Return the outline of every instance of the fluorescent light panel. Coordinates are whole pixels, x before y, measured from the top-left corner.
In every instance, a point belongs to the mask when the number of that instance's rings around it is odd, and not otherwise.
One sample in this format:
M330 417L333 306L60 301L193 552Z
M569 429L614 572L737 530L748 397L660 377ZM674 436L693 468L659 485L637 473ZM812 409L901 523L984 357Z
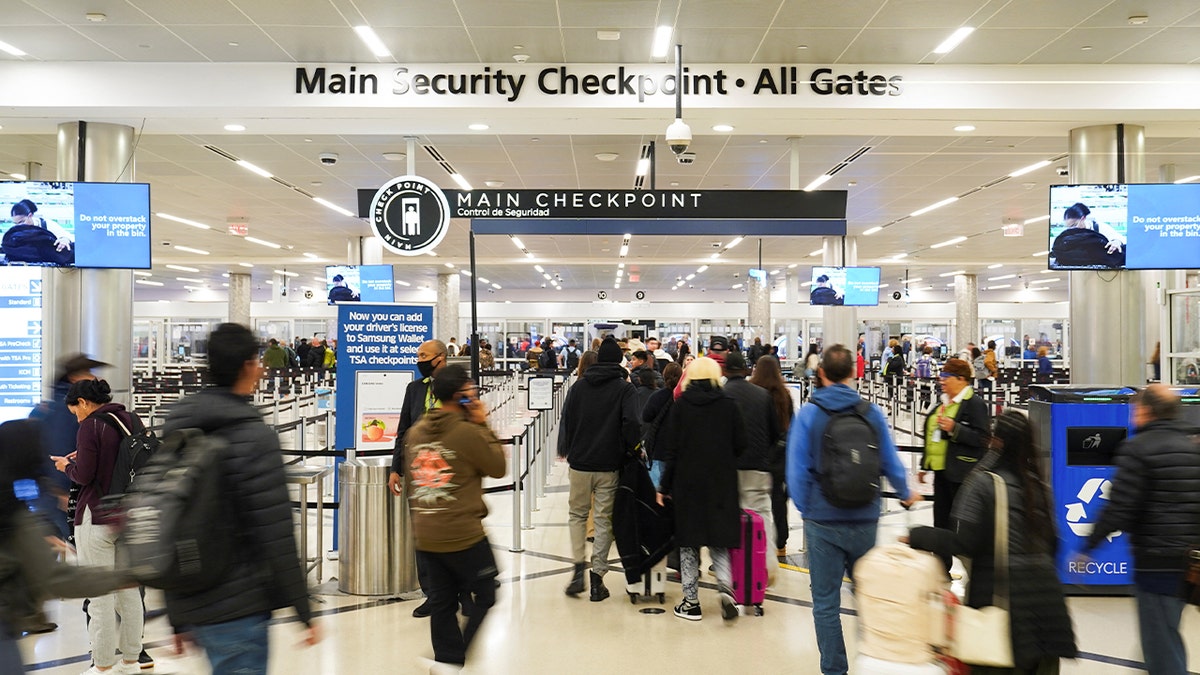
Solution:
M1037 170L1051 164L1050 160L1044 160L1017 170L1009 174L1009 177L1018 177Z
M183 272L198 273L200 270L196 268L185 266L170 264L166 264L165 267L170 269Z
M930 246L931 249L936 249L956 244L966 240L968 238L965 236L959 236Z
M1003 263L996 263L994 264L990 265L986 268L988 269L997 269L1003 266Z
M884 228L881 226L875 226L868 229L863 232L863 236L869 236L878 232Z
M939 274L939 277L944 277L942 278L954 276L967 273L965 270L957 270L953 271Z
M1022 224L1028 225L1036 223L1045 220L1049 220L1050 216L1048 215L1044 215L1025 220Z
M200 255L210 255L209 251L194 248L181 245L175 245L174 248L180 251L187 252Z
M832 178L832 176L828 174L822 174L807 185L803 190L806 191L812 191L816 189Z
M909 217L916 217L957 201L960 197L954 196L942 200L926 207L917 210L911 213Z
M652 57L657 58L662 58L666 57L669 51L672 32L672 26L659 26L656 30L652 46Z
M349 210L342 207L320 197L313 197L314 201L330 209L349 217L354 217L355 214Z
M161 218L175 222L191 226L199 229L203 229L207 230L212 228L210 226L196 221L183 218L164 213L156 213L155 216Z
M989 278L988 281L1000 281L1002 280L1016 278L1017 274L1008 274Z
M964 26L959 28L934 49L933 52L937 54L946 54L952 51L968 37L975 29L969 26Z
M270 172L245 160L237 160L237 164L242 167L265 178L272 178L273 176Z
M363 25L353 27L355 31L363 42L372 52L376 57L391 57L391 52L370 26Z
M254 237L246 236L243 240L263 246L275 249L279 249L283 247L276 243L260 239Z
M465 191L471 191L474 189L471 185L461 174L457 173L452 173L451 177L459 186L459 187Z
M6 42L0 41L0 50L14 56L25 56L26 52Z
M648 174L650 167L650 158L642 158L638 160L636 168L636 176L645 176Z

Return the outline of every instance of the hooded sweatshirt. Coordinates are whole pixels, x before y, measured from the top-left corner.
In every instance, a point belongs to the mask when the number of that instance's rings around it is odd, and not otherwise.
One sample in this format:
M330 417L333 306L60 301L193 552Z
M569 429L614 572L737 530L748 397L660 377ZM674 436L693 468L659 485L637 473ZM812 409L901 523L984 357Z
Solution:
M499 478L506 474L505 454L499 440L488 426L471 422L458 410L435 409L426 413L407 433L404 440L404 466L405 492L410 505L417 550L435 553L450 553L466 550L485 538L482 520L489 512L483 500L482 477Z
M116 522L116 515L104 514L99 508L102 498L108 494L111 484L113 472L124 435L104 419L110 414L116 415L127 428L132 429L134 425L130 414L122 404L106 402L80 423L77 435L75 460L67 465L65 472L70 479L81 486L73 525L82 526L86 510L92 510L91 519L94 524L111 524Z
M641 429L636 390L627 380L627 372L618 363L598 362L589 367L568 392L564 405L559 430L558 451L560 455L566 457L571 468L580 471L618 471L625 454L632 451L640 439Z
M821 407L837 412L852 408L862 399L856 390L841 383L815 389L811 399L821 406L809 402L803 406L790 426L787 451L787 486L794 503L806 519L816 522L839 523L860 523L877 521L880 513L880 500L878 496L869 504L853 509L838 508L831 505L822 492L818 477L813 471L818 470L824 432L829 416ZM894 490L905 500L911 497L905 470L900 460L883 412L872 403L868 419L875 430L879 441L881 468Z

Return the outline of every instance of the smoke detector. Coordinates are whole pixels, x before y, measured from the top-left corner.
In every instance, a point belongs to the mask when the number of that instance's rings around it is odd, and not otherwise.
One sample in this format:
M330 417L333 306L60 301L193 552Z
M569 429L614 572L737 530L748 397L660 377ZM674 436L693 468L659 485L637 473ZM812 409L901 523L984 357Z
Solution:
M1149 15L1130 15L1127 20L1130 25L1143 25L1149 22Z
M525 54L513 54L512 57L515 62L519 64L525 64L529 59L529 55Z

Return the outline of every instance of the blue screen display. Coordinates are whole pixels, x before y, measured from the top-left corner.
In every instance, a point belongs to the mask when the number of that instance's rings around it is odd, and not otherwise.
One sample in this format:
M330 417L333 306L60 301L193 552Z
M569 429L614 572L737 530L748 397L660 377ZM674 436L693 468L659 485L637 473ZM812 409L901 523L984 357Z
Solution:
M149 184L133 183L33 182L0 182L0 207L5 210L0 216L0 264L69 267L146 269L151 267Z
M1056 269L1192 269L1200 257L1200 184L1111 184L1107 185L1058 185L1050 188L1049 268Z
M880 267L814 267L810 290L810 305L877 306L880 280Z
M389 303L394 302L394 286L393 269L391 265L339 265L326 267L327 297L329 304L341 302L356 302Z

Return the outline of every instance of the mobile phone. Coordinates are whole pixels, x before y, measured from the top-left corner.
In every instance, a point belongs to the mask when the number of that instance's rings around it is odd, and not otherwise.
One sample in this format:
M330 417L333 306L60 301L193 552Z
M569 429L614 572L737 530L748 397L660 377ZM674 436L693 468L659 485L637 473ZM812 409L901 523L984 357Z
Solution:
M39 489L37 481L32 479L21 479L13 481L13 486L14 496L20 500L29 503L36 501L39 497Z
M468 407L472 404L472 400L468 397L461 397L458 401L459 405L466 407Z

